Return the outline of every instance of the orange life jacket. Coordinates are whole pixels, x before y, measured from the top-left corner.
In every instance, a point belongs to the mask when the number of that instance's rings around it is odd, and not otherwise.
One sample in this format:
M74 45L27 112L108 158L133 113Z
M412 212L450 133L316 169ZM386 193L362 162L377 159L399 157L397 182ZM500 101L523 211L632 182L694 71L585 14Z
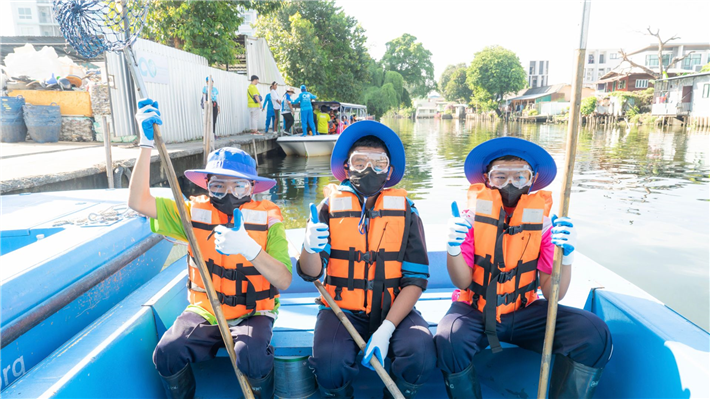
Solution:
M341 308L353 311L363 311L370 315L370 329L376 329L386 317L389 310L400 290L401 269L411 217L411 209L406 197L406 191L401 189L383 189L372 210L366 211L369 222L366 234L359 234L358 227L362 209L358 197L351 192L332 189L328 195L329 199L331 249L329 261L326 269L325 288ZM328 303L321 298L322 303Z
M274 299L279 296L278 290L248 261L241 255L222 255L216 251L213 237L210 236L214 228L219 225L233 226L233 223L229 223L231 216L218 211L211 203L208 196L191 197L191 213L192 225L204 260L209 271L226 319L231 320L259 311L274 309ZM266 249L269 223L269 217L283 221L279 208L269 200L259 201L253 200L240 206L246 232L265 250ZM212 307L204 289L204 284L195 263L193 251L189 248L190 257L188 287L190 303L201 307L214 314Z
M512 215L508 219L498 190L489 188L480 183L471 185L468 192L468 207L473 213L475 209L474 230L474 257L473 280L468 289L460 292L458 300L470 303L484 313L484 321L491 348L495 352L501 349L494 329L502 314L508 314L528 305L537 299L536 291L539 285L537 270L537 264L540 252L544 216L548 216L552 204L551 193L547 191L540 191L527 195L522 195Z

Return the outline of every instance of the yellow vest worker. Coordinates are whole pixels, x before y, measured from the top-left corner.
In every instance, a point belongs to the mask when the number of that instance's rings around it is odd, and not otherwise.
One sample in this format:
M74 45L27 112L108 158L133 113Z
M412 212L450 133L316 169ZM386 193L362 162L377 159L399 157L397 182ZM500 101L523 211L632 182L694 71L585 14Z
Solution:
M320 113L316 111L317 123L317 130L319 134L329 134L329 126L328 124L330 120L330 116L327 112L327 107L323 106Z

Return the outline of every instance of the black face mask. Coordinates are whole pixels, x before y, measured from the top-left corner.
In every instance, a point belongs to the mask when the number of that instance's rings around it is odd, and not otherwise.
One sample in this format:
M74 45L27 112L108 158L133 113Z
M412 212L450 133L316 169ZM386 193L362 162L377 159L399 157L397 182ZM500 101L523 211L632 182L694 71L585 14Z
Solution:
M245 196L240 199L229 193L220 199L214 197L210 197L211 204L218 210L223 213L229 215L233 215L234 209L238 208L245 203L251 201L251 196Z
M367 167L364 172L359 172L351 171L349 180L356 191L365 197L371 197L376 194L381 190L382 190L388 178L388 173L377 174L371 167Z
M523 194L527 194L529 192L530 186L525 186L521 188L517 188L508 182L503 188L497 189L500 193L503 205L506 207L515 207Z

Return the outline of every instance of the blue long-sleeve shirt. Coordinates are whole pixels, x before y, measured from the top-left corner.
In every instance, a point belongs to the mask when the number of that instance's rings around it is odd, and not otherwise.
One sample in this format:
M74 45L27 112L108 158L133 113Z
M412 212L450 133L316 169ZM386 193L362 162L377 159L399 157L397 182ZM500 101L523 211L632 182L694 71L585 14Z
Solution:
M297 99L292 102L293 104L300 103L300 106L301 110L312 110L312 108L311 101L317 99L317 98L318 97L311 93L307 92L301 92L297 98Z
M273 113L274 109L271 99L271 93L267 94L264 100L262 108L263 109L268 106L268 111Z

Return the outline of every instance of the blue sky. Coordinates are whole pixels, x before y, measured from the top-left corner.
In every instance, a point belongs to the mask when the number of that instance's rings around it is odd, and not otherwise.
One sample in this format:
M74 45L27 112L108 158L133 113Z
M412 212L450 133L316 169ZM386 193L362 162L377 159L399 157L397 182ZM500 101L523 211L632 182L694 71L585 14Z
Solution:
M379 59L385 51L385 43L406 32L416 36L431 53L437 80L447 65L463 62L469 63L476 52L489 45L501 45L515 52L523 61L545 59L550 61L550 84L570 82L572 78L574 50L578 42L581 17L581 2L573 0L547 1L508 1L498 0L476 1L448 1L336 0L346 13L356 18L366 30L371 55ZM681 36L680 42L710 42L710 1L690 1L592 0L588 48L615 48L634 49L656 42L655 37L643 35L647 27L660 28L663 39L673 35Z

